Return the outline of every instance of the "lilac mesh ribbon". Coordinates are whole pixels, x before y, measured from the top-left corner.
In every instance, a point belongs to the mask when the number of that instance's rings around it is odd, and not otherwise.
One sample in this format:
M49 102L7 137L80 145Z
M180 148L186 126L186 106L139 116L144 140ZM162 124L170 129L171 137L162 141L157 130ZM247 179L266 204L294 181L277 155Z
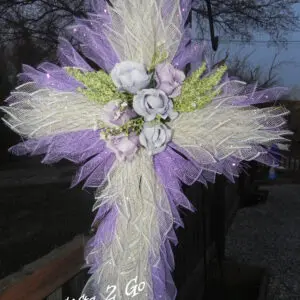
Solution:
M177 290L172 277L172 272L175 267L174 255L173 253L171 244L176 246L178 242L174 229L184 225L179 214L179 207L184 207L194 212L194 208L184 194L181 187L182 183L179 176L184 175L183 182L188 182L193 181L190 177L189 167L193 168L192 172L196 170L191 164L185 165L187 161L168 146L165 151L154 156L154 167L157 175L164 188L168 198L174 220L175 226L164 237L160 250L160 260L155 262L154 257L150 256L149 262L152 266L152 279L154 299L175 299L177 294ZM163 221L169 217L162 210L158 212L158 219ZM161 234L164 234L164 224L160 224Z
M149 260L149 264L153 267L151 268L152 274L152 286L154 298L152 299L166 299L165 295L169 295L167 299L175 300L177 294L177 290L172 277L172 273L170 273L174 270L175 264L174 257L170 242L166 241L166 242L162 244L160 249L161 257L159 262L155 261L151 256ZM167 236L171 239L172 237ZM175 236L175 231L174 234Z
M59 45L57 53L58 58L60 62L63 67L74 67L82 69L84 71L95 71L91 67L74 48L69 41L63 38L59 38Z
M256 104L260 104L264 103L273 102L277 101L279 98L288 93L289 89L290 88L282 87L274 87L258 91L256 89L256 85L250 85L245 88L243 94L247 96L246 97L244 101L237 103L238 106L247 106Z
M199 43L191 40L191 28L184 28L192 6L192 0L181 0L180 3L181 4L182 28L181 29L183 33L182 39L179 46L176 54L172 62L175 67L183 71L187 65L190 64L192 65L191 71L195 70L204 62L206 62L208 71L210 70L212 65L212 57L211 50L208 43L206 42ZM163 16L169 12L172 5L170 0L167 4L162 13Z
M107 13L107 5L108 5L106 0L88 0L86 1L85 2L86 8L88 11L92 11L96 13L97 14L102 15L109 16Z
M100 68L110 72L114 65L120 61L105 34L103 29L110 21L110 17L107 9L107 5L106 1L100 0L98 1L90 1L88 8L92 9L93 13L88 13L88 19L75 19L76 23L75 25L69 27L68 30L73 37L80 42L81 50L84 56L85 56L97 64Z
M111 243L114 237L115 233L115 229L118 213L116 205L110 205L105 202L98 210L92 226L97 226L97 230L95 235L88 241L85 247L85 251L86 265L89 269L88 273L93 274L100 266L104 262L102 261L103 253L106 249L107 245Z
M41 163L50 164L55 163L63 159L65 159L81 165L72 182L72 187L85 180L83 188L92 188L101 187L115 161L115 154L106 147L106 142L100 139L99 131L87 130L83 130L83 131L64 133L53 136L36 139L32 139L16 145L9 149L14 155L45 155L45 156Z
M73 77L69 76L67 72L62 68L54 64L48 62L44 62L35 69L32 67L27 65L23 65L23 73L19 74L19 79L23 82L34 81L38 86L47 88L56 89L60 91L67 91L71 92L76 91L76 89L80 87L84 87L84 85L73 78Z
M261 90L257 90L257 84L249 84L242 86L237 90L233 88L231 82L238 80L238 78L233 78L228 76L227 72L220 83L223 85L222 90L222 97L226 98L227 94L231 96L231 100L226 100L226 105L232 105L237 106L244 107L252 105L266 103L271 102L275 102L279 99L284 95L285 95L289 92L289 88L285 87L273 87ZM238 97L234 97L235 94ZM216 98L217 101L219 98Z
M185 34L182 40L176 55L172 62L175 67L179 69L184 70L187 64L191 64L191 72L197 69L204 61L206 64L208 72L211 71L212 65L212 55L209 44L206 41L199 43L195 41L188 43L190 40L190 34L189 29L186 29Z
M172 224L172 216L166 214L163 208L157 211L157 218L159 221L160 234L161 238L160 255L159 257L154 257L150 252L149 262L149 266L151 266L152 280L152 287L154 298L152 299L166 299L165 295L167 294L169 299L175 299L177 292L176 288L174 284L172 276L172 272L175 267L175 262L173 253L172 248L172 243L175 247L178 243L178 240L174 228L175 227L169 228L169 224Z
M192 5L192 0L180 0L180 15L182 19L181 28L182 30L184 27L190 12ZM174 7L174 3L171 1L166 1L164 8L163 6L162 9L161 14L163 18L167 16L171 12ZM179 17L179 12L178 15Z
M206 41L200 43L191 40L192 37L191 32L191 28L185 28L186 22L192 7L192 0L180 0L181 7L182 27L183 36L179 46L176 54L172 62L173 65L180 70L184 70L187 65L191 63L191 68L190 72L195 70L204 62L206 62L208 70L211 70L212 64L212 53L211 49Z
M186 22L192 7L192 0L180 0L181 13L182 19L182 26L184 26Z

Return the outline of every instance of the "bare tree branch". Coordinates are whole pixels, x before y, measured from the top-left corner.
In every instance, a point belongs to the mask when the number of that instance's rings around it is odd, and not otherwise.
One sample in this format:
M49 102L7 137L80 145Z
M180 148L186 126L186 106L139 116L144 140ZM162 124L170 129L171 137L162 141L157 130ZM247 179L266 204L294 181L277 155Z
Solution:
M284 44L286 41L286 33L291 30L295 30L299 29L299 17L293 9L293 5L300 2L297 0L262 0L258 1L254 0L211 0L213 15L215 26L222 36L226 36L242 40L247 42L251 41L256 33L261 32L269 34L273 42L279 44ZM193 8L199 28L206 28L207 9L203 0L193 0Z
M273 58L270 66L263 69L259 66L253 66L250 61L251 56L253 55L254 51L253 51L242 57L238 55L233 56L232 58L228 60L227 64L229 68L229 75L237 77L244 81L248 83L257 83L259 89L267 88L279 84L280 80L279 73L279 68L283 65L293 64L293 62L280 60L280 51L277 51Z

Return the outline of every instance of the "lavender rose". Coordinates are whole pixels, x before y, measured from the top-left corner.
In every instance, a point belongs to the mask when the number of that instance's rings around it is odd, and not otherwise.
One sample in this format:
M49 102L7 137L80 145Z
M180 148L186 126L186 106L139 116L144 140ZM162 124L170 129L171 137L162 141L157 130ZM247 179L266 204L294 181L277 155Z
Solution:
M140 90L147 87L150 83L151 77L148 73L144 65L136 62L130 61L123 61L123 62L116 64L112 70L110 75L114 83L119 91L127 92L135 94Z
M173 103L167 96L163 91L156 89L145 89L138 92L135 96L133 100L133 108L137 114L143 116L146 121L151 121L155 119L156 115L160 115L164 119L168 118L175 119L179 114L173 111Z
M132 160L134 156L138 149L139 139L138 135L132 134L128 137L122 134L115 136L110 136L106 141L106 146L113 151L116 155L117 159L122 160ZM106 123L113 125L113 127L121 126L128 122L132 118L137 116L135 112L131 109L127 108L127 103L121 103L118 101L111 101L102 108L101 114L101 119ZM102 134L103 138L105 136Z
M167 145L171 140L172 136L172 130L170 129L165 125L164 124L152 125L148 123L145 123L142 131L139 137L140 144L145 147L148 151L150 155L154 155L160 152L164 151Z
M131 109L127 108L127 104L126 102L122 103L119 102L121 101L110 101L110 102L106 104L103 108L101 112L101 119L106 123L118 126L121 126L128 122L131 119L137 116L137 114Z
M168 63L164 63L166 64L160 64L156 67L155 78L155 79L157 83L157 88L165 92L165 94L172 98L179 96L181 92L181 87L185 78L185 74L181 71L177 69L172 65Z
M138 149L139 140L138 136L132 133L128 137L123 134L122 134L118 136L112 136L108 139L106 144L108 148L112 150L116 155L117 159L123 161L125 160L132 161Z

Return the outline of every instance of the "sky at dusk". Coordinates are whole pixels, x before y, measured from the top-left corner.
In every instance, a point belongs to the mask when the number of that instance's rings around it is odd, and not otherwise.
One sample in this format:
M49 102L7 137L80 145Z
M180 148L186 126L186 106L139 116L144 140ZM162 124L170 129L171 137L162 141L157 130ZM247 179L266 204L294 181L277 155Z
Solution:
M220 42L217 57L224 57L227 49L231 57L237 55L241 57L246 56L252 53L249 59L252 67L259 66L264 70L268 71L272 63L275 54L278 53L277 62L282 62L277 70L278 76L280 80L280 84L288 87L295 88L294 94L297 98L298 94L300 99L300 31L296 32L290 32L286 39L293 42L287 44L287 49L279 49L275 46L271 46L263 42L255 42L252 44L246 44L238 42L228 42L220 37ZM260 34L255 37L255 40L262 41L269 40L268 36ZM293 6L295 10L300 16L300 4L297 4ZM202 38L198 36L198 38Z

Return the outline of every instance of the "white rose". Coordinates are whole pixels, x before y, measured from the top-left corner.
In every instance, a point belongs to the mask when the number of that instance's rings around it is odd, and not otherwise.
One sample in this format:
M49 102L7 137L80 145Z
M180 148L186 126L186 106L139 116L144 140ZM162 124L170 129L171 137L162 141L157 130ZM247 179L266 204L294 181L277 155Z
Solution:
M172 130L167 127L166 125L162 124L152 125L149 123L145 123L142 131L139 137L140 144L145 147L150 155L154 155L163 151L164 151L167 145L171 140L172 136Z
M149 85L151 78L143 64L131 61L124 61L120 63L117 63L111 71L110 75L114 83L119 91L127 92L135 94L140 90L147 87Z
M140 91L134 96L133 103L133 108L136 113L144 117L145 121L151 121L155 119L156 115L160 115L164 119L168 118L175 119L179 114L173 111L173 103L163 91L156 89L145 89Z

